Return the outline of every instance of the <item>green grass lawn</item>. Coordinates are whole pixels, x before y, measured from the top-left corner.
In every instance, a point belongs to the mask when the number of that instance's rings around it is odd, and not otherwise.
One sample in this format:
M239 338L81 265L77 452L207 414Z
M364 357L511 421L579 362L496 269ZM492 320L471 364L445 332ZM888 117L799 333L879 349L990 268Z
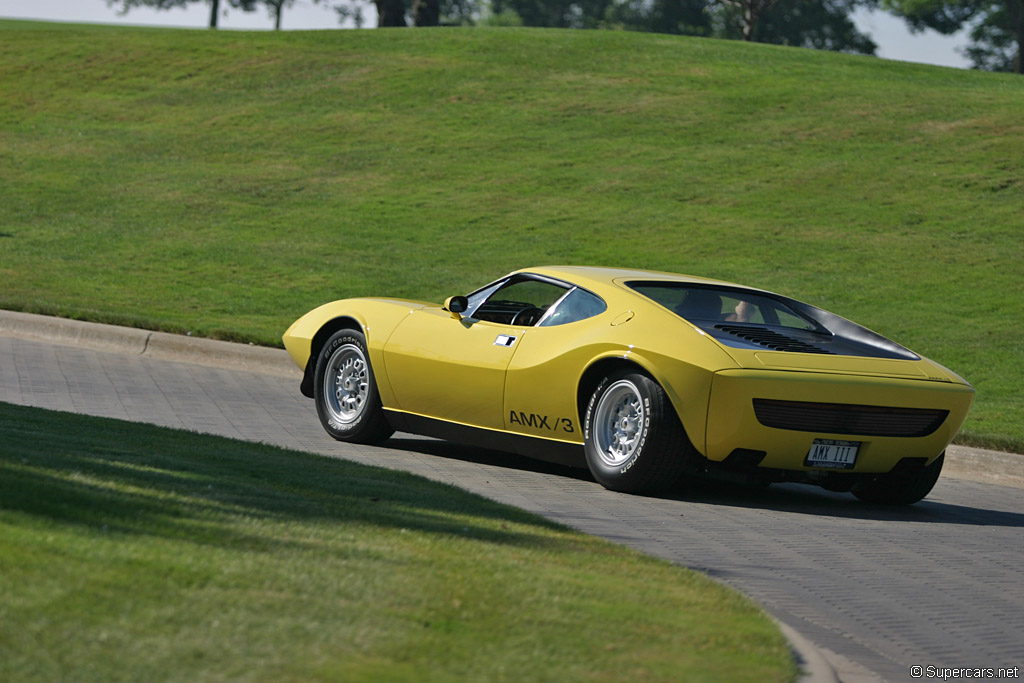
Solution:
M261 445L130 423L0 404L0 681L426 681L791 681L796 673L788 646L772 622L752 602L706 577L448 486L406 474Z
M963 437L971 442L1024 450L1024 172L1024 79L782 47L622 32L479 29L246 33L0 23L0 307L273 344L292 320L321 302L348 296L385 294L441 301L524 265L560 263L634 266L725 278L789 294L856 320L956 370L974 383L979 393Z

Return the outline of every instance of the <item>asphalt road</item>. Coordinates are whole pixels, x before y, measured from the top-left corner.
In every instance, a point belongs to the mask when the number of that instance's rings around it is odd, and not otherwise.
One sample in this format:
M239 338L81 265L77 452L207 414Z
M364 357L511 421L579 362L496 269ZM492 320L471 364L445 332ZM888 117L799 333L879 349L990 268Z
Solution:
M797 485L773 486L766 491L693 484L665 497L640 497L605 491L584 473L513 456L399 434L384 447L351 446L334 442L321 431L311 402L297 392L298 374L286 378L251 370L203 366L0 336L0 401L144 422L267 443L407 471L447 482L706 573L748 594L777 618L813 642L844 681L912 681L912 666L1001 668L1024 667L1024 535L1024 493L1021 489L943 477L926 501L902 510L864 505L850 496Z

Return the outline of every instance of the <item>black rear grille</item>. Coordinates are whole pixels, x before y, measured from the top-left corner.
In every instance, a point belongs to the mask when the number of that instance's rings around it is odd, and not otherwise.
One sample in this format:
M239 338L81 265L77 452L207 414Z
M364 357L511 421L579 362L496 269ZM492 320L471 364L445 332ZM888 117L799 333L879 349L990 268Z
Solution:
M896 437L923 437L931 434L939 428L950 411L933 409L899 408L863 405L801 402L763 399L753 399L753 405L757 419L763 425L774 428L808 432L854 435Z
M832 354L832 352L774 331L760 327L722 324L716 324L715 328L736 336L746 341L757 344L771 350L821 354Z

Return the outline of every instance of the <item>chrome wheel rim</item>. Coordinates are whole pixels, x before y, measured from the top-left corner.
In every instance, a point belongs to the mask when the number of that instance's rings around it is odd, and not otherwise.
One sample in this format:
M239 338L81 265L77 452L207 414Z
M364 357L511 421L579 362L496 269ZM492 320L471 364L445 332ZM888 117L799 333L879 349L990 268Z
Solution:
M365 409L369 388L369 368L362 350L354 344L344 344L330 357L324 376L323 393L327 410L333 420L343 425L351 424L359 419Z
M620 380L609 387L603 394L597 403L594 425L597 449L604 464L611 467L617 467L629 461L637 452L641 443L646 416L643 400L636 386L627 380Z

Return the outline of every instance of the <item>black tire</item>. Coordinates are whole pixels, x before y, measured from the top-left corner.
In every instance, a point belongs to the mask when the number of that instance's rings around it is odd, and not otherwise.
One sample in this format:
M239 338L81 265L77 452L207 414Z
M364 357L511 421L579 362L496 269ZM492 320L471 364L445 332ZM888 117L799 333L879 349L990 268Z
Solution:
M891 505L909 505L919 501L929 494L939 478L944 461L944 452L929 465L919 471L911 473L895 473L885 474L857 483L852 489L852 493L863 502Z
M694 455L694 451L664 390L646 375L624 370L605 377L598 385L588 402L584 422L584 447L588 466L595 479L608 489L631 493L650 493L669 488L677 483Z
M352 443L378 444L388 439L394 431L388 422L384 413L368 356L365 338L361 332L349 329L337 332L329 338L318 355L314 377L314 399L318 415L322 425L329 435L338 440Z

